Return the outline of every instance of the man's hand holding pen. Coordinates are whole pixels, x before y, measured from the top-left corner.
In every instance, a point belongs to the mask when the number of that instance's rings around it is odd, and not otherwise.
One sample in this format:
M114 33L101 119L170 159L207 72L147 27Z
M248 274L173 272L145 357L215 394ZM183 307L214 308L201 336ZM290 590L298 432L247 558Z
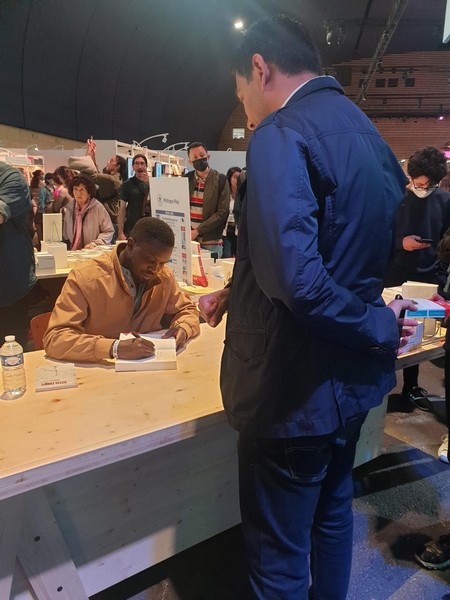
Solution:
M134 360L152 357L155 353L155 347L152 341L141 337L138 333L132 331L133 339L121 340L117 348L118 358L123 359L129 359Z

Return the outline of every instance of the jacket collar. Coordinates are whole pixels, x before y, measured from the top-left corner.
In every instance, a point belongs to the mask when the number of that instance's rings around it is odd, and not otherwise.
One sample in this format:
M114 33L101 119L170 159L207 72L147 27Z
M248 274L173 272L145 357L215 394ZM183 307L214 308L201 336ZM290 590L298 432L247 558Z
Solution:
M300 99L318 91L326 90L327 89L336 91L344 96L345 93L338 81L334 77L328 76L318 76L308 81L299 87L297 91L289 98L285 105L288 106Z

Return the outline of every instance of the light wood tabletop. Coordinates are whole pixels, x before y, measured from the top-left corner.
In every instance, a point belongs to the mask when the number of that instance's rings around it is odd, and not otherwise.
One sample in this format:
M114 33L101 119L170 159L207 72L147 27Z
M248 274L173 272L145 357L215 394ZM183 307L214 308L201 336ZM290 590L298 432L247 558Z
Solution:
M43 351L24 354L27 376L27 391L21 398L11 401L0 400L0 499L131 456L193 436L199 429L219 420L225 421L219 387L220 360L224 335L224 324L215 329L203 324L199 338L192 340L178 358L178 369L173 371L133 372L115 373L113 361L105 361L102 365L76 364L78 388L35 392L35 367L47 362Z

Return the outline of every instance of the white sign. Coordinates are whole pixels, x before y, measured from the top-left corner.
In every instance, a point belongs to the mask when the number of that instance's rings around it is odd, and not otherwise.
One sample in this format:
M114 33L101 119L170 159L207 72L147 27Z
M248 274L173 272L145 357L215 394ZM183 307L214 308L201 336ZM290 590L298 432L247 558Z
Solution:
M172 269L177 280L192 285L192 258L191 239L190 206L188 178L183 177L149 178L152 216L164 220L173 230L175 237L175 245L169 265Z
M43 213L43 242L58 242L62 241L62 213Z

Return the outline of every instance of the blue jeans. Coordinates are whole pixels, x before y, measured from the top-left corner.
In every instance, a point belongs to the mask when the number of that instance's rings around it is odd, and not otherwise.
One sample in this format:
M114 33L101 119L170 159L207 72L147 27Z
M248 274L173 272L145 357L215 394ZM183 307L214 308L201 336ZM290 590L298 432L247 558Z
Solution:
M218 244L205 245L201 243L200 244L201 248L207 250L211 253L217 253L217 258L222 258L223 248L223 247L222 243Z
M262 600L343 600L347 593L351 566L353 523L352 506L353 490L352 471L357 440L366 413L350 419L345 426L328 435L320 436L305 436L289 439L269 439L240 434L238 450L241 513L252 597Z

